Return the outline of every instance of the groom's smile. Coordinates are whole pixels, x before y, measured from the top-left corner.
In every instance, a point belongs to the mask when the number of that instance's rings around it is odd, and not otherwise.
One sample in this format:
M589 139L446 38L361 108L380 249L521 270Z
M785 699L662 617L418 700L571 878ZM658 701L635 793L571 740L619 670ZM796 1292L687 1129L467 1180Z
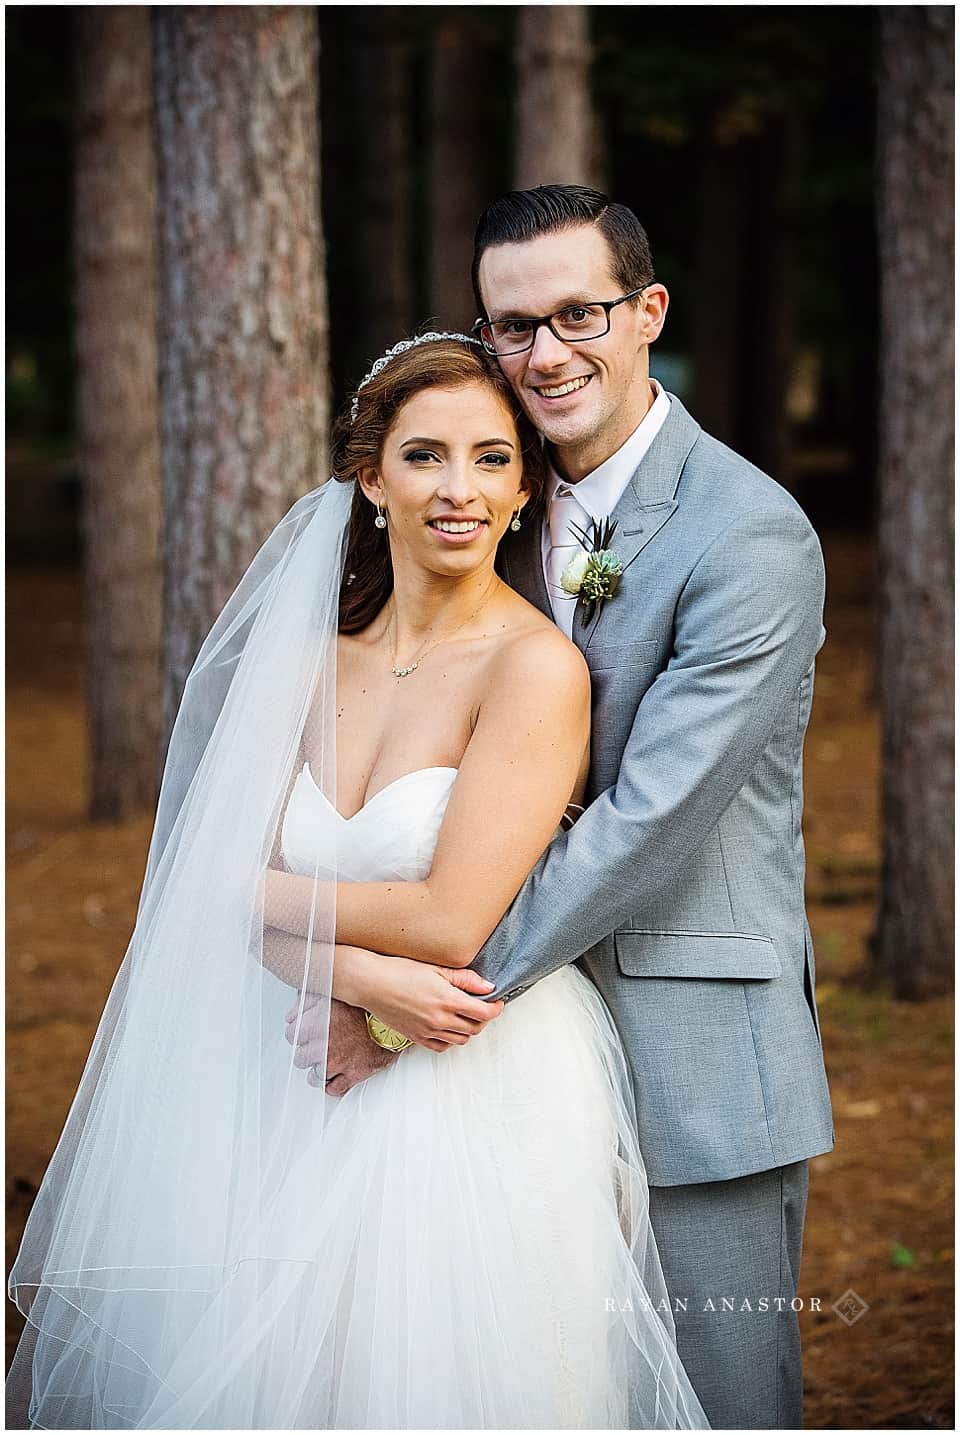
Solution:
M573 379L565 380L560 383L555 382L550 385L541 385L531 384L540 397L552 401L559 400L579 391L590 382L592 375L582 375Z

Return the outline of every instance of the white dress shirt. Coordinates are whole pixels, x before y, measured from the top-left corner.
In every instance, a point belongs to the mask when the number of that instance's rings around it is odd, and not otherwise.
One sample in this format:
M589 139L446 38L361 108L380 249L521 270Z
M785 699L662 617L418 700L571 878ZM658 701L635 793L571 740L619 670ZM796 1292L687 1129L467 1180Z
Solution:
M564 504L575 522L589 531L593 520L601 521L611 514L645 454L669 413L670 400L658 381L651 378L650 383L657 393L654 402L638 426L622 446L594 470L575 483L567 484L548 462L547 485L547 502L542 529L542 557L545 579L555 620L568 637L572 637L576 599L559 591L552 575L571 557L582 549L571 532L570 548L550 561L551 546L550 521L555 498L569 495L577 504Z

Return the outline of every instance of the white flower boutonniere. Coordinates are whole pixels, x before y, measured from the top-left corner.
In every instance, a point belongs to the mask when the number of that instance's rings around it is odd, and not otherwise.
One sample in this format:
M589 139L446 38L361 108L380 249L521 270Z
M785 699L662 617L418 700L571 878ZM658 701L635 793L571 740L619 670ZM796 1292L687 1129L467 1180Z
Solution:
M608 548L617 527L617 522L607 520L600 522L595 520L589 535L575 524L570 525L585 552L574 556L565 567L561 576L561 586L567 594L584 598L580 622L585 625L591 621L595 607L614 596L625 568L620 557Z
M564 592L573 596L578 596L580 592L590 555L586 551L575 555L564 568L561 575L561 586Z

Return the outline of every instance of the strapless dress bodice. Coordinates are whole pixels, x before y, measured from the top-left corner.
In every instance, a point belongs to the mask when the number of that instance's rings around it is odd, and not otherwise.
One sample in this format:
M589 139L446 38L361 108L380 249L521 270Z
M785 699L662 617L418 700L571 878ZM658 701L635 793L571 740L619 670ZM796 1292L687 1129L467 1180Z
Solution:
M281 850L287 870L303 875L335 874L340 881L422 880L429 874L442 820L458 769L451 767L426 767L403 775L375 793L360 810L347 819L333 805L315 781L307 761L297 777L288 802L281 833Z

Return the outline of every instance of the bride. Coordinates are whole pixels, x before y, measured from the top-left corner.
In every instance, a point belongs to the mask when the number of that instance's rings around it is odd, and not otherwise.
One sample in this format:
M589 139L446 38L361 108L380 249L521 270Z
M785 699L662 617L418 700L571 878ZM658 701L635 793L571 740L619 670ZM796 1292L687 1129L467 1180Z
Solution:
M206 640L188 682L170 744L136 926L9 1281L27 1325L8 1378L9 1405L33 1428L706 1428L706 1420L676 1353L670 1304L648 1218L646 1177L635 1137L629 1076L615 1029L595 986L575 967L561 968L506 1007L467 966L582 793L589 759L590 678L578 649L495 573L497 544L539 499L544 474L539 442L493 362L465 335L425 335L394 347L365 379L335 433L334 479L299 501L265 543ZM340 1098L304 1080L283 1026L295 990L298 1023L337 999L369 1012L370 1034L403 1054ZM444 1030L419 1030L404 1002L411 990L431 998Z

